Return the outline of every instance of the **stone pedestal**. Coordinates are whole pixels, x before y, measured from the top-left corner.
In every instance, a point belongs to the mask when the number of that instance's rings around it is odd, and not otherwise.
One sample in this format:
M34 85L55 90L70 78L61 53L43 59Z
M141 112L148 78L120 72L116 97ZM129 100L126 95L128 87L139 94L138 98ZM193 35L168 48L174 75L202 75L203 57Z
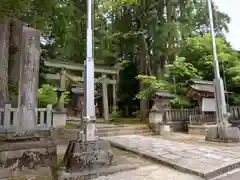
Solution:
M160 123L164 122L163 121L163 115L161 111L155 106L153 106L149 114L149 125L150 127L153 131L154 132L158 134L160 130Z
M164 121L164 115L162 111L160 110L155 106L153 106L150 113L149 114L149 124L152 130L157 134L163 135L167 133L170 133L170 129L171 129L169 124L166 124L168 123Z
M79 142L75 140L71 141L70 141L66 152L63 161L63 165L64 163L67 172L77 172L94 171L98 171L99 169L113 165L116 163L114 157L114 155L109 142L104 140L88 141Z
M67 116L66 111L64 110L60 111L54 110L52 111L53 119L52 117L53 121L52 124L53 128L64 128L66 124Z
M229 143L230 142L240 142L240 131L238 127L232 127L230 126L228 127L220 125L216 125L214 126L209 128L207 132L205 140L206 139L208 141L217 141Z
M160 135L166 135L170 133L171 132L171 128L169 124L160 124Z
M211 125L203 124L199 125L189 124L188 127L188 134L199 135L203 135L205 136L210 128L215 126L217 125Z
M13 178L31 176L45 176L45 178L57 178L57 158L56 145L51 142L47 141L18 141L16 142L1 142L0 147L0 161L1 165L0 172L0 179L9 178Z

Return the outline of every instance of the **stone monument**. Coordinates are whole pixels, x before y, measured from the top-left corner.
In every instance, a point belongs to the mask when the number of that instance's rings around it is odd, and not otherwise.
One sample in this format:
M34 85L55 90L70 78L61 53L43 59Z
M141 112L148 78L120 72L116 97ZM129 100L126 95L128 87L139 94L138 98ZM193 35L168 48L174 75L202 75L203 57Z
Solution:
M16 134L9 134L1 139L0 144L0 162L2 166L0 169L0 179L5 178L9 178L12 176L25 176L31 174L34 168L34 174L39 170L43 168L45 169L44 172L50 176L53 176L56 180L56 145L48 140L41 140L39 134L38 136L36 121L37 123L37 117L36 113L37 103L38 78L39 72L40 46L40 32L34 28L23 27L22 49L21 53L19 91L19 102L18 100L19 108L18 106L19 120L18 125L16 130Z

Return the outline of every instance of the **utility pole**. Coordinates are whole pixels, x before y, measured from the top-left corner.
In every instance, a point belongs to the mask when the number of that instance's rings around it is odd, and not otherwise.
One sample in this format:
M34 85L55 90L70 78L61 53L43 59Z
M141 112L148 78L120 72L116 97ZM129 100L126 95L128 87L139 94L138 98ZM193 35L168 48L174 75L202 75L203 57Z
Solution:
M93 0L87 0L87 31L86 54L86 59L84 63L84 115L83 119L84 121L83 126L80 132L81 136L77 141L70 141L66 152L64 157L64 161L65 167L68 172L78 171L85 172L89 172L85 175L90 175L91 172L99 172L99 168L102 169L102 165L111 166L114 161L114 154L111 148L109 141L99 140L95 135L95 122L96 118L95 111L95 106L94 99L95 101L94 78L94 74L93 43L92 20ZM87 159L87 161L79 162L79 158L76 158L76 153L78 157L82 157L83 159ZM83 138L82 130L86 133L84 134L85 138ZM78 168L82 166L84 168Z
M222 78L220 76L219 65L219 61L218 61L216 45L215 38L214 26L213 21L212 2L211 0L208 0L208 10L210 25L210 30L212 41L213 60L214 68L214 87L215 91L216 109L217 121L218 125L223 124L224 124L224 114L226 114L227 113L225 97L225 92Z
M213 58L214 70L214 88L216 104L216 115L217 125L213 127L209 127L205 139L209 141L215 141L217 140L225 142L239 142L240 140L240 131L238 127L232 127L230 123L228 122L231 117L231 114L227 112L226 102L225 97L225 93L223 81L220 75L219 67L219 63L217 55L217 51L216 46L214 28L213 19L212 4L212 0L207 0L208 6L209 19L210 31L212 39Z
M95 123L96 117L95 113L94 92L95 92L94 87L94 63L93 50L94 52L93 45L93 34L92 27L93 21L92 23L93 0L87 0L87 29L86 33L87 37L86 48L86 59L84 63L84 120L88 122L86 122L85 135L85 140L88 141L92 141L96 139L95 134Z

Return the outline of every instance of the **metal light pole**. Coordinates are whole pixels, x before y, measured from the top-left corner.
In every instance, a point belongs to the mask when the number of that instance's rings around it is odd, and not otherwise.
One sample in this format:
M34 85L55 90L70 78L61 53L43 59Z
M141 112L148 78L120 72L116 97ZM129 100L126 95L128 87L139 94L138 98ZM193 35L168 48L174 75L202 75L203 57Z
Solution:
M92 24L93 24L92 20L93 0L87 0L87 29L86 33L87 37L86 44L86 59L84 63L84 117L87 122L87 124L85 130L85 140L87 141L91 141L95 140L95 122L92 122L96 120L95 112L94 95L94 69L93 48L93 39Z
M224 120L224 113L225 115L227 111L226 106L225 95L223 81L221 77L220 76L219 67L219 63L217 55L216 44L215 39L214 26L213 22L212 1L210 0L208 0L208 9L210 25L210 31L212 39L212 44L214 63L214 73L215 77L214 81L215 95L216 103L216 107L217 121L218 125L223 124L223 125L227 125Z

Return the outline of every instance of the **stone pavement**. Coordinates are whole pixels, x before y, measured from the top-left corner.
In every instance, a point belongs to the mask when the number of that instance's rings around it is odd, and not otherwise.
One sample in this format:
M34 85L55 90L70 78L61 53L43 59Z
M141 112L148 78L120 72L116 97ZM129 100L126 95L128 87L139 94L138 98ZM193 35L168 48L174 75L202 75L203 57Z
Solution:
M103 176L93 179L96 180L203 180L203 178L192 175L191 174L183 173L167 167L155 164L152 164L152 165L141 167L135 170L121 172L107 176ZM240 179L235 179L238 180Z
M106 137L103 139L109 140L113 145L145 156L159 161L164 164L168 165L180 171L196 175L205 179L209 179L230 171L239 167L240 167L240 152L234 152L230 150L226 150L218 148L208 147L204 146L181 143L167 140L159 139L152 137L148 137L137 135L126 135L124 136Z

